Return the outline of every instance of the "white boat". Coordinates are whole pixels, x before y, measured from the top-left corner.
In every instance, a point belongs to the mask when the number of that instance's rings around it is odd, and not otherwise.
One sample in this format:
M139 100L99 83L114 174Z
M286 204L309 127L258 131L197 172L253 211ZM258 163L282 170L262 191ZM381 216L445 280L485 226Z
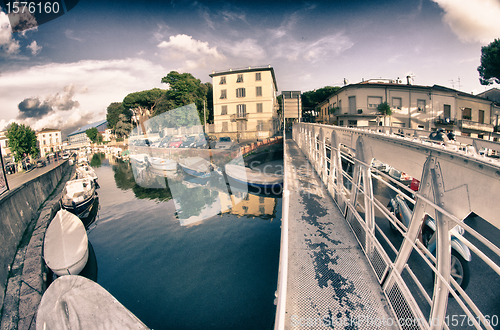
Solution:
M73 214L61 208L56 214L45 233L44 246L44 259L46 264L53 272L59 276L75 274L79 274L86 265L88 258L88 238L83 224L79 218Z
M87 164L83 164L83 165L77 167L76 170L76 174L78 179L89 177L95 181L97 181L97 176L94 170L91 166Z
M204 178L209 177L214 168L213 164L212 164L207 160L203 158L195 156L196 157L190 157L179 160L179 164L184 171L188 174L197 177Z
M239 165L229 164L225 164L225 172L228 177L234 180L239 183L253 187L261 189L266 189L270 190L274 192L281 192L281 188L283 183L283 175L280 175L272 173L264 173Z
M100 285L82 276L72 275L58 278L50 285L43 295L36 314L36 330L49 329L138 329L150 329L114 297Z
M138 169L145 168L149 165L148 160L148 155L146 154L130 154L130 160L132 165Z
M61 199L61 203L63 208L79 217L85 217L86 213L90 210L93 204L96 195L95 190L95 185L94 180L89 177L84 177L84 178L73 180L67 181L63 191L63 195Z
M174 160L170 159L166 159L158 157L150 157L148 159L150 163L152 171L157 174L160 175L165 176L169 176L175 174L176 171L177 173L177 162Z

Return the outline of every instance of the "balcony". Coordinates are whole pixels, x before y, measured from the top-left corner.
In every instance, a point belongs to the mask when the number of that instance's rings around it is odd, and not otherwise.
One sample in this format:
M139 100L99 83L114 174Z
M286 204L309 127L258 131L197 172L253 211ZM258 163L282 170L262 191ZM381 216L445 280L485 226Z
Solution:
M232 122L240 120L248 120L248 114L246 113L236 113L238 114L234 114L230 115L230 119Z
M435 124L440 125L454 125L455 123L455 121L450 118L447 117L443 118L439 117L435 119Z
M458 126L459 128L472 130L488 132L493 132L494 130L494 126L490 124L487 124L475 122L471 120L461 119L463 120L458 120Z

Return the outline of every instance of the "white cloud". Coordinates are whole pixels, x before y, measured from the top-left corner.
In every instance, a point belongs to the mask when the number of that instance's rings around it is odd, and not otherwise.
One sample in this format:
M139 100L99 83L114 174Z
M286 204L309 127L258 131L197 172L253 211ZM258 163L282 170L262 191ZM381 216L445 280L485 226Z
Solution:
M224 60L225 56L218 51L216 47L210 47L208 43L194 39L190 36L183 34L179 34L174 36L170 36L168 41L162 41L157 47L162 50L161 55L164 59L171 61L178 61L181 68L180 70L202 68L207 67L208 63Z
M0 11L0 50L10 55L15 54L19 52L20 46L19 41L12 38L12 31L8 16L2 11Z
M80 42L84 41L82 40L84 39L80 38L74 36L74 31L69 29L68 28L65 32L65 36L69 39L75 40Z
M233 57L239 59L244 59L261 60L267 57L266 54L267 54L261 43L255 39L248 38L241 41L231 43L224 46L223 49L229 54Z
M34 56L38 55L40 52L42 48L42 46L38 46L36 41L34 41L29 45L26 47L29 48Z
M46 99L54 103L53 111L46 114L55 120L57 114L65 121L74 116L87 114L85 120L94 121L103 119L103 112L111 102L119 102L129 93L157 87L165 89L166 85L161 83L161 78L169 72L162 66L140 59L124 59L122 60L98 61L88 60L63 64L55 63L37 66L14 72L3 72L0 76L0 103L2 107L0 114L0 120L7 122L19 116L18 104L25 99L33 98ZM71 110L63 110L76 105L80 106ZM37 120L46 120L46 115Z
M500 37L500 1L496 0L434 0L445 12L442 20L449 25L452 30L459 38L462 42L479 42L483 44L488 44L496 38Z

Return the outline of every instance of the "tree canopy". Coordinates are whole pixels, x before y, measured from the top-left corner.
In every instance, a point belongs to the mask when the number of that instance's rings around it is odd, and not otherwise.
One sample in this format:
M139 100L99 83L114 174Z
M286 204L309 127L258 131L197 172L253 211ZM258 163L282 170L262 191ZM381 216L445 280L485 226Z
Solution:
M390 116L392 113L390 105L386 102L382 102L384 103L379 104L377 108L377 109L382 115L386 116L386 115Z
M37 139L35 131L29 126L22 124L20 125L14 122L8 128L6 136L9 140L9 146L14 155L16 163L17 162L21 161L25 156L30 155L35 159L39 154L39 150L37 146Z
M133 127L132 126L129 119L128 120L124 114L120 114L119 117L118 122L116 123L114 131L118 138L122 138L129 135Z
M91 127L93 128L90 128L85 131L87 136L92 142L92 143L96 143L97 142L99 133L96 127Z
M132 114L132 113L129 109L124 107L122 102L112 102L107 108L107 112L106 119L108 123L108 128L110 128L114 130L119 119L119 115L122 114L130 121Z
M304 92L301 97L302 99L302 106L303 112L313 110L320 103L324 101L331 95L341 88L337 86L331 87L333 86L326 86L316 90Z
M496 39L488 45L481 47L481 65L477 69L480 76L479 80L482 85L489 85L494 82L500 85L500 39Z

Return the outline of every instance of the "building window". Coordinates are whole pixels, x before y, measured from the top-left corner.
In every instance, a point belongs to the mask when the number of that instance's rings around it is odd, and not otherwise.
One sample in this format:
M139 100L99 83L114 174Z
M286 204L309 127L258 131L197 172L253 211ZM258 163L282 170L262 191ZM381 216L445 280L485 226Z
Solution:
M417 110L420 112L425 112L426 105L426 101L424 100L418 99L417 102Z
M262 96L262 88L263 87L260 86L256 87L256 96Z
M222 89L221 92L220 99L226 99L227 97L227 91L226 89Z
M247 126L247 122L245 121L238 121L237 126L237 130L238 132L242 132L246 131Z
M451 116L451 106L446 104L444 104L444 118L447 119L445 118L450 118Z
M238 83L243 82L243 74L238 74L237 77L237 81L236 82Z
M355 96L351 96L348 98L349 104L349 111L350 113L354 113L356 110L356 98Z
M483 110L479 110L479 117L478 122L484 124L484 117L485 111Z
M402 103L402 99L400 98L393 97L392 100L392 108L395 109L401 110Z
M45 134L42 134L42 137L45 138Z
M221 115L227 115L227 105L223 105L222 107L221 105Z
M49 134L49 137L51 137L51 134Z
M348 120L348 125L349 127L352 126L356 127L357 125L357 120Z
M58 133L55 133L55 136L58 136Z
M340 120L339 122L339 126L343 126L343 120Z
M257 123L257 131L263 131L264 129L264 122L262 120L258 120Z
M237 117L240 118L245 118L246 116L246 105L244 104L238 104L237 107Z
M223 76L219 78L221 79L220 80L219 84L226 84L226 78L227 77Z
M261 81L261 73L259 72L257 72L255 76L256 77L256 81Z
M227 132L228 130L228 122L223 122L222 125L222 132Z
M257 103L256 106L256 112L258 113L262 113L263 111L263 104L261 103Z
M376 109L382 102L382 97L368 97L368 108L372 109Z
M43 145L46 145L46 141L44 139L43 141Z
M239 88L237 89L236 90L236 97L245 97L245 88Z
M462 119L469 120L471 120L472 119L471 110L472 112L471 108L464 108L462 114Z

